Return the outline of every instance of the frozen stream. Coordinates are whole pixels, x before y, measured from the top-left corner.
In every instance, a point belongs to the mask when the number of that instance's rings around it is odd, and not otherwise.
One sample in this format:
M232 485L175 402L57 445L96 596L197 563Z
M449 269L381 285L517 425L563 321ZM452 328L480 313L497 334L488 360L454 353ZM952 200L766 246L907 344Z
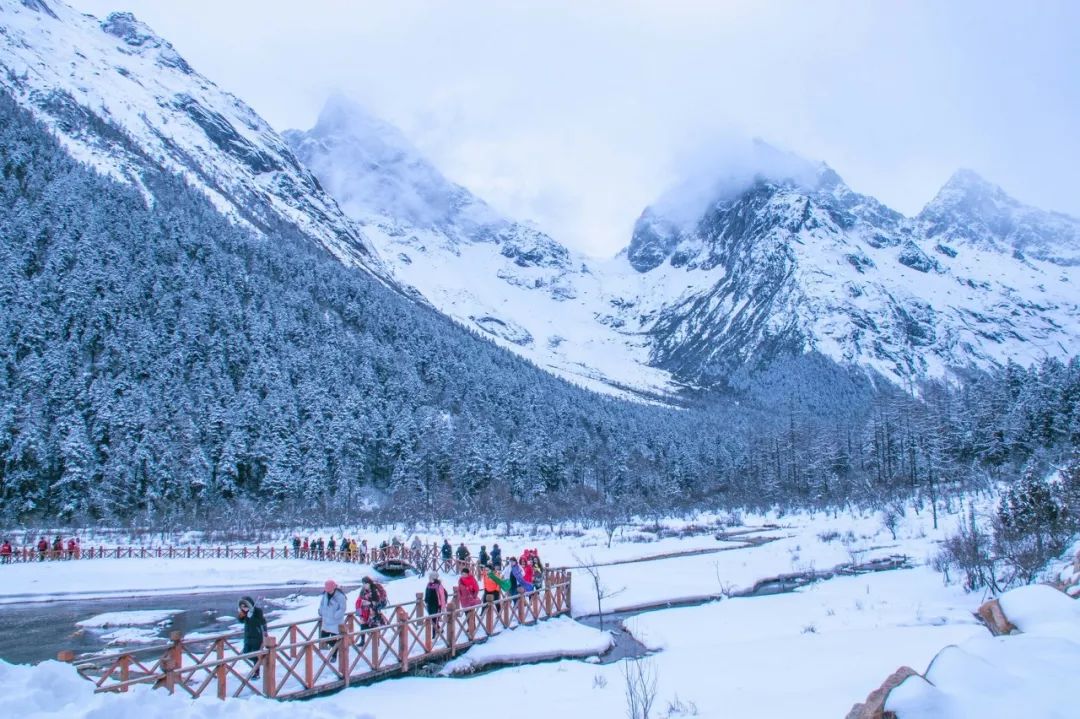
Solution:
M275 603L294 595L313 596L319 591L315 589L280 588L254 591L238 590L218 593L60 601L48 603L12 604L3 606L4 629L0 634L0 659L17 663L34 663L55 658L61 650L73 650L76 656L129 649L136 650L145 644L108 644L102 637L114 629L83 629L76 624L103 613L156 610L181 610L158 625L139 627L156 636L152 641L156 644L167 640L170 633L177 630L187 635L194 632L223 633L234 629L237 602L242 595L251 594L267 613L269 621L274 622Z

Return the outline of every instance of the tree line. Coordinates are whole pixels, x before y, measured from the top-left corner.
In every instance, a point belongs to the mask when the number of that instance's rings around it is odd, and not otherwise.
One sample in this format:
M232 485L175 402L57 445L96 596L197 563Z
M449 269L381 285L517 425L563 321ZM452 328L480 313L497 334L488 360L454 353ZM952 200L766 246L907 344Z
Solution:
M74 161L50 134L6 94L0 100L0 462L0 519L5 522L137 523L165 526L218 526L232 522L347 522L375 514L390 519L593 519L726 507L884 505L897 498L915 498L933 510L956 494L1060 460L1080 439L1080 361L1048 359L1033 367L1008 366L958 383L929 382L910 393L814 354L780 359L752 376L742 377L724 394L689 397L681 410L600 396L559 380L357 270L345 267L287 226L256 236L230 223L177 177L146 173L130 186L117 183Z

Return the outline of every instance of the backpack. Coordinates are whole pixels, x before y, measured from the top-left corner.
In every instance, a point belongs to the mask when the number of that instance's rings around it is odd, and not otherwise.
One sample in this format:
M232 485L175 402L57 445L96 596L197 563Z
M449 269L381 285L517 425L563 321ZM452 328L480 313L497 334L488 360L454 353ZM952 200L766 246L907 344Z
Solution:
M387 593L384 587L380 583L374 582L372 586L374 591L373 602L373 607L376 612L386 608L388 602Z

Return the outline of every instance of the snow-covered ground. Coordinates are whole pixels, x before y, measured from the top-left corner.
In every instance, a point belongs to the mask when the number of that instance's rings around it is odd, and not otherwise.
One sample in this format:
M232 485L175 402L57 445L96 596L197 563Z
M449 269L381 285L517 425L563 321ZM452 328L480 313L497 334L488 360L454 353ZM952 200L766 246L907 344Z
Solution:
M599 655L611 648L614 641L610 633L589 627L566 617L561 617L538 624L501 633L484 643L470 648L463 654L447 663L440 673L444 675L465 674L477 671L491 665L540 661L563 657L583 657Z
M957 643L977 661L986 660L1008 672L1011 661L996 654L1043 638L1030 646L1075 672L1080 666L1080 637L1046 637L1050 626L1080 622L1058 607L1054 616L1031 600L1012 610L1033 634L993 641L972 614L984 598L943 584L941 576L924 565L955 518L944 516L941 529L933 530L929 514L908 512L893 538L876 513L859 516L805 515L745 517L745 525L781 524L753 535L778 538L760 546L718 541L709 534L643 543L641 531L626 531L608 549L602 531L564 539L550 536L499 541L508 552L536 546L552 565L598 562L601 584L614 594L605 601L604 610L728 593L776 575L899 553L912 557L915 568L831 579L783 595L724 599L690 607L650 611L626 619L626 627L653 652L648 658L657 677L656 716L747 717L841 717L901 664L922 671L943 647ZM485 707L514 712L515 719L625 715L624 661L601 665L569 659L541 664L516 666L467 677L406 677L357 688L303 703L304 716L448 717L484 714ZM0 663L0 716L27 717L220 717L269 717L295 715L296 707L255 699L193 701L142 688L117 696L93 695L71 668L49 661L34 668ZM491 663L526 662L560 654L593 655L611 642L609 634L563 619L505 633L488 643L474 647L446 667L448 673ZM245 570L259 564L263 576L304 578L319 584L333 565L279 559L265 567L254 561L177 562L170 568L193 585L242 586ZM52 566L52 572L98 567L98 587L113 592L121 584L159 592L165 582L148 571L159 559ZM577 615L595 612L596 597L585 569L575 569L572 607ZM296 597L274 621L309 619L314 615L313 597ZM387 584L392 602L412 600L424 581L414 577ZM336 578L348 584L369 570L363 566L341 565ZM932 695L915 697L919 707L932 706L948 690L935 686ZM39 582L48 582L49 565L26 565ZM730 547L724 551L662 558L656 556ZM491 536L467 537L474 551ZM79 581L83 591L92 591L90 575ZM912 716L955 716L923 712ZM67 583L59 578L49 591ZM1052 699L1031 706L1053 706Z
M125 596L148 596L216 592L231 588L256 589L286 586L319 587L330 577L345 585L358 584L363 576L371 571L370 566L344 563L291 560L216 559L111 559L54 563L50 562L17 564L3 567L3 581L0 585L0 604Z

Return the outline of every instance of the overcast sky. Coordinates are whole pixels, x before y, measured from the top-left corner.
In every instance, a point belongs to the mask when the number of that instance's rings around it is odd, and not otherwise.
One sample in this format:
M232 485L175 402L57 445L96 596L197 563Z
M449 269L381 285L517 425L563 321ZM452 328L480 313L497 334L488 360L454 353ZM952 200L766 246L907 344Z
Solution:
M429 1L235 0L68 0L99 16L114 10L131 10L173 44L198 71L245 100L279 130L311 127L326 96L340 90L399 127L447 174L513 217L533 220L557 239L588 254L610 255L625 245L640 210L691 168L720 164L735 138L758 137L834 167L855 189L874 195L902 212L914 215L957 167L970 167L1026 202L1080 216L1080 2L901 2L897 1L809 2L642 0Z

